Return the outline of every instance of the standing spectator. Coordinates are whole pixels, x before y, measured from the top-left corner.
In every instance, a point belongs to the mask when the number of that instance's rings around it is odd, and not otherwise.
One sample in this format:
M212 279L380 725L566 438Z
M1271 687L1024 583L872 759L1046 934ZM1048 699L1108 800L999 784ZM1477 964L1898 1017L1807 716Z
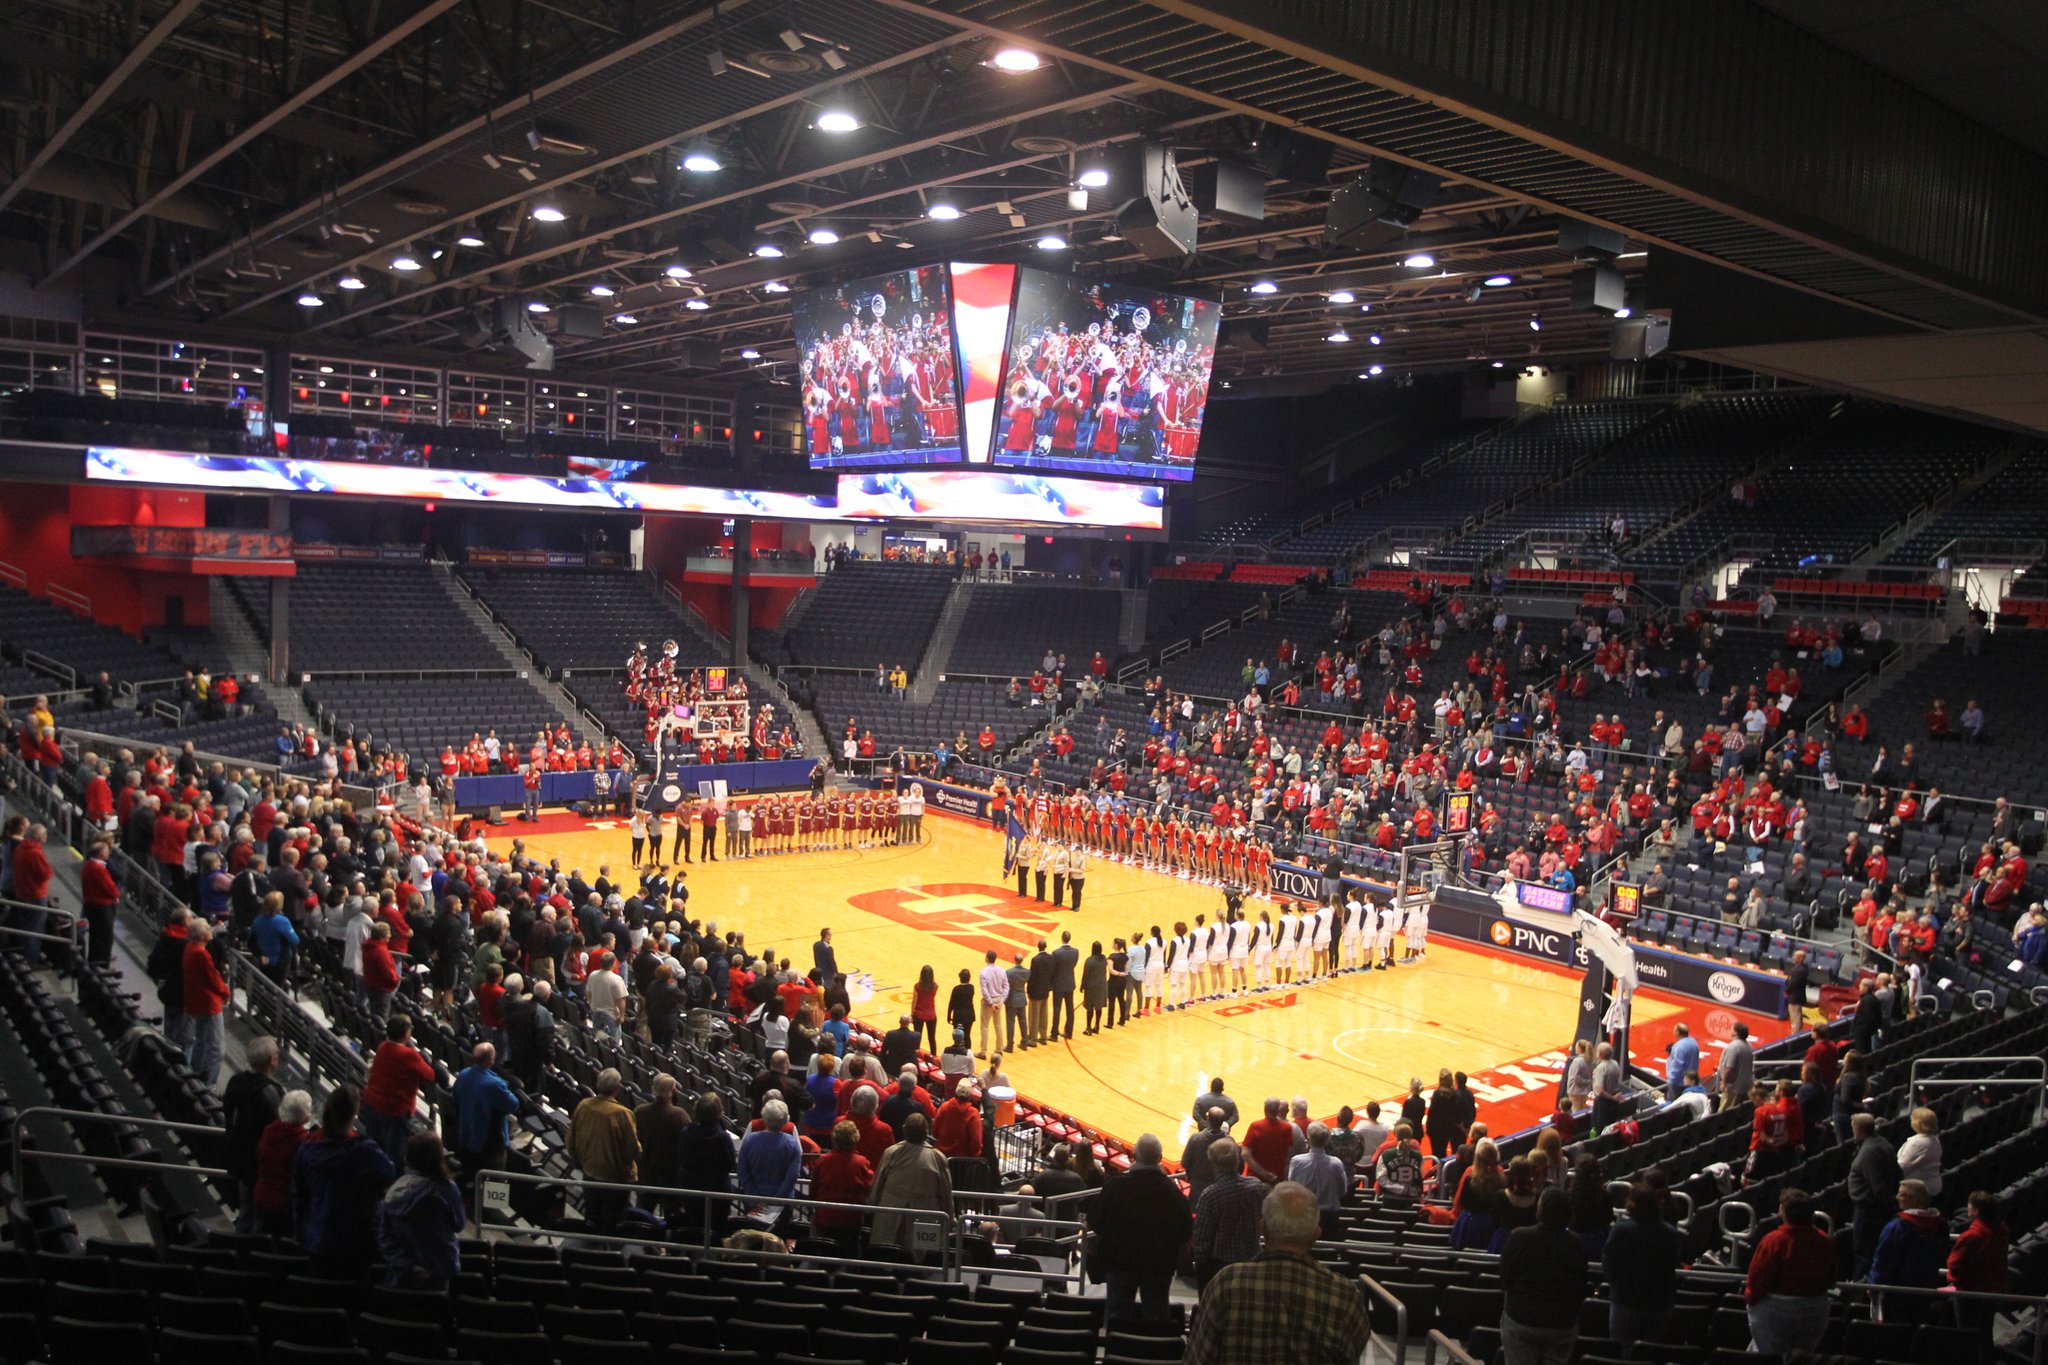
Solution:
M1229 1137L1224 1126L1224 1112L1220 1106L1211 1106L1201 1118L1201 1126L1189 1137L1179 1162L1188 1179L1190 1201L1197 1204L1212 1178L1212 1168L1207 1156L1209 1148Z
M508 1117L519 1110L519 1099L495 1068L496 1050L490 1043L478 1043L472 1053L472 1064L461 1072L452 1087L457 1119L457 1152L466 1173L504 1169L508 1143Z
M1913 1110L1910 1117L1912 1135L1899 1148L1897 1154L1898 1169L1902 1179L1920 1181L1931 1198L1940 1196L1943 1183L1941 1167L1942 1155L1938 1116L1932 1108L1920 1107Z
M1950 1239L1944 1218L1932 1206L1925 1186L1919 1180L1905 1179L1899 1182L1896 1193L1898 1212L1881 1233L1867 1278L1873 1284L1926 1289L1939 1288L1950 1251ZM1920 1315L1917 1302L1896 1316L1910 1323Z
M1589 1258L1603 1255L1615 1221L1613 1209L1598 1158L1590 1154L1579 1156L1573 1166L1567 1193L1571 1203L1571 1230L1579 1239Z
M431 1083L448 1081L445 1072L412 1046L412 1021L407 1015L392 1016L385 1029L386 1037L374 1054L364 1091L360 1124L367 1135L398 1165L405 1159L411 1122L417 1107L419 1091Z
M1611 1043L1601 1042L1595 1052L1595 1064L1593 1070L1592 1123L1595 1133L1604 1132L1608 1127L1626 1117L1629 1111L1630 1100L1624 1069L1615 1058Z
M928 1143L929 1129L922 1113L912 1113L905 1119L902 1140L888 1148L874 1173L870 1201L877 1211L870 1227L871 1245L906 1250L913 1246L917 1211L935 1212L950 1217L953 1211L953 1187L947 1158Z
M676 1187L682 1185L681 1146L688 1119L675 1102L677 1083L673 1076L663 1073L653 1077L651 1099L633 1110L634 1133L639 1146L638 1179L642 1185L660 1188ZM731 1163L732 1148L729 1139L724 1141L728 1171ZM642 1196L641 1207L652 1208L656 1202L652 1197ZM717 1099L717 1091L706 1090L705 1097Z
M1828 1325L1831 1307L1829 1294L1837 1275L1837 1254L1832 1237L1814 1224L1815 1207L1811 1196L1797 1188L1787 1188L1779 1198L1780 1225L1762 1238L1752 1255L1743 1288L1754 1353L1785 1357L1795 1352L1818 1349Z
M255 920L248 932L248 941L260 971L280 987L286 986L293 954L299 942L297 930L287 916L284 896L274 891L264 897Z
M1452 1071L1440 1070L1436 1088L1431 1094L1425 1128L1431 1152L1441 1161L1454 1151L1459 1141L1462 1104L1458 1098Z
M1582 1112L1591 1104L1594 1086L1593 1082L1594 1066L1591 1042L1581 1039L1574 1043L1571 1058L1568 1064L1564 1083L1567 1112L1575 1114Z
M1048 1038L1069 1040L1073 1037L1075 998L1077 984L1076 971L1080 958L1079 951L1072 944L1070 930L1062 933L1060 947L1052 952L1051 1006ZM1096 944L1096 954L1100 956L1100 945ZM1062 1034L1062 1016L1064 1016L1064 1030ZM1056 893L1055 903L1060 899Z
M380 1200L396 1174L392 1163L375 1143L353 1131L360 1100L353 1086L342 1085L331 1091L323 1109L320 1128L305 1141L297 1154L293 1176L293 1209L298 1243L325 1276L336 1279L359 1280L377 1253Z
M940 1050L937 1040L937 999L938 987L933 969L927 964L921 969L918 981L914 985L910 1024L913 1034L911 1057L913 1061L921 1039L925 1050L935 1054ZM969 1024L972 1020L970 992L969 999Z
M1638 1341L1661 1341L1675 1302L1684 1244L1677 1229L1664 1220L1660 1200L1647 1184L1631 1184L1623 1217L1614 1224L1602 1253L1601 1262L1610 1304L1608 1337L1625 1351L1632 1351Z
M959 979L949 994L946 1010L946 1022L949 1033L963 1029L971 1038L976 1020L976 989L973 976L968 969L962 968L959 974ZM984 1011L984 1016L992 1026L999 1022L1000 1003ZM938 1052L935 1020L929 1031L929 1051ZM985 1059L987 1054L987 1038L984 1034L982 1051L976 1054ZM994 966L994 953L987 955L987 966ZM919 1026L924 1028L924 1021L919 1020Z
M183 906L174 906L162 932L152 947L144 972L157 984L158 1000L164 1011L162 1028L165 1038L185 1053L189 1050L193 1029L184 1008L184 953L189 941L189 927L192 920L191 911Z
M623 1080L616 1068L606 1068L596 1076L592 1095L582 1100L573 1112L566 1146L589 1180L614 1184L635 1183L640 1150L632 1112L617 1099ZM597 1232L610 1233L616 1229L628 1203L627 1190L584 1188L584 1213Z
M1204 1290L1223 1267L1253 1259L1259 1252L1259 1211L1267 1191L1263 1183L1244 1172L1241 1149L1217 1126L1212 1129L1218 1139L1193 1158L1202 1165L1200 1194L1195 1200L1193 1255L1196 1288ZM1183 1161L1194 1189L1195 1166ZM1212 1119L1221 1111L1211 1110Z
M390 923L378 921L371 926L360 947L361 977L369 1012L379 1023L389 1019L393 999L400 984L400 974L390 943L392 930ZM258 929L264 924L266 920L258 919Z
M468 1221L461 1195L449 1171L447 1157L439 1134L430 1129L411 1137L406 1145L404 1171L385 1193L381 1203L379 1243L386 1271L386 1284L390 1287L444 1291L460 1270L459 1238Z
M280 1057L276 1039L266 1035L252 1039L245 1050L246 1068L231 1077L222 1095L225 1156L223 1164L240 1186L235 1223L236 1232L255 1232L259 1218L255 1201L256 1159L263 1134L277 1118L284 1091L274 1075Z
M1309 1124L1306 1136L1308 1150L1291 1158L1287 1171L1287 1179L1306 1188L1315 1196L1321 1214L1324 1237L1333 1238L1337 1235L1339 1212L1349 1184L1349 1171L1345 1164L1329 1152L1330 1129L1319 1121Z
M1081 984L1082 1003L1086 1019L1084 1034L1093 1035L1101 1033L1103 1015L1108 1003L1110 961L1103 951L1101 941L1092 943L1090 954L1082 963Z
M1204 1290L1183 1359L1186 1365L1248 1365L1252 1362L1287 1362L1292 1365L1351 1365L1365 1354L1372 1337L1362 1297L1354 1283L1317 1262L1311 1253L1321 1224L1313 1195L1298 1186L1283 1182L1268 1192L1259 1213L1266 1246L1257 1259L1221 1268Z
M1847 1176L1847 1192L1853 1208L1852 1237L1852 1279L1862 1280L1868 1276L1885 1224L1893 1209L1900 1180L1900 1170L1893 1144L1879 1134L1876 1116L1859 1112L1850 1118L1851 1136L1857 1147Z
M1396 1125L1394 1141L1378 1158L1375 1180L1376 1187L1381 1199L1413 1200L1419 1198L1422 1191L1423 1155L1414 1138L1412 1125L1405 1121Z
M1570 1203L1564 1192L1550 1188L1539 1198L1536 1225L1517 1229L1508 1236L1500 1261L1503 1308L1500 1326L1505 1365L1569 1365L1577 1339L1581 1311L1588 1295L1588 1264L1581 1242L1569 1231Z
M819 1158L812 1175L810 1191L811 1198L830 1203L867 1204L875 1181L874 1165L858 1151L860 1133L852 1121L840 1121L833 1129L830 1149ZM858 1253L860 1234L865 1215L855 1210L819 1209L813 1211L813 1226L819 1234L838 1244L846 1254Z
M1028 1046L1044 1045L1051 1040L1051 1001L1056 969L1055 959L1042 938L1029 966L1026 996L1029 1012L1029 1027ZM1043 900L1042 871L1039 875L1041 885L1039 899Z
M80 872L83 912L88 931L88 960L92 965L106 966L111 964L116 912L121 894L120 889L108 866L109 846L105 841L94 841ZM26 940L24 944L35 944L36 940Z
M985 1060L992 1050L1014 1047L1017 1020L1013 1017L1010 1022L1011 1036L1005 1040L1002 1031L1002 1019L1009 1001L1011 989L1008 971L1000 966L994 949L985 953L985 964L976 983L981 1004L980 1017L980 1046L974 1055ZM964 1021L957 1017L959 1006L959 990L957 986L949 1009L949 1018L956 1030L973 1028L972 1016Z
M1217 1076L1211 1079L1209 1089L1195 1098L1191 1116L1198 1122L1204 1121L1210 1109L1220 1107L1224 1112L1223 1127L1227 1129L1236 1125L1239 1118L1238 1104L1225 1091L1224 1077Z
M204 1086L213 1086L222 1061L224 1042L223 1012L231 993L211 953L212 927L203 921L191 921L187 927L187 942L182 956L183 1004L191 1039L186 1052L188 1065Z
M1795 1164L1805 1143L1803 1116L1796 1099L1797 1085L1789 1080L1780 1082L1772 1099L1755 1106L1752 1121L1752 1136L1744 1176L1748 1182L1755 1183L1780 1174Z
M726 1122L724 1103L717 1090L708 1090L699 1095L689 1123L677 1136L676 1175L672 1183L679 1187L723 1193L731 1189L737 1156L736 1147ZM658 1157L658 1133L643 1132L643 1180L654 1183L646 1174L645 1159L651 1150ZM710 1207L710 1226L716 1228L723 1222L727 1209L715 1204ZM687 1216L700 1221L705 1216L703 1210L692 1208ZM657 1096L662 1077L656 1077Z
M2008 1291L2009 1235L1998 1196L1981 1190L1969 1195L1970 1224L1955 1240L1947 1259L1948 1282L1960 1292L2001 1294ZM1983 1356L1988 1358L1995 1312L1993 1305L1964 1300L1956 1302L1959 1324L1977 1335Z
M748 1133L739 1146L734 1167L738 1192L758 1201L792 1197L803 1159L803 1145L791 1129L789 1111L780 1099L770 1098L761 1105L759 1126ZM767 1226L779 1221L783 1212L779 1205L762 1202L749 1206L748 1213Z
M1191 1238L1191 1215L1179 1187L1161 1170L1162 1146L1156 1135L1146 1133L1137 1140L1132 1168L1107 1182L1087 1218L1108 1293L1110 1319L1133 1315L1152 1322L1166 1318L1172 1277Z
M277 1117L265 1128L258 1141L252 1197L258 1231L275 1238L290 1238L293 1230L293 1174L299 1149L307 1138L313 1110L310 1094L302 1089L286 1093L279 1103Z
M899 1073L904 1066L915 1062L920 1042L919 1032L913 1026L913 1016L906 1014L899 1016L898 1026L884 1035L879 1060L885 1072L893 1075Z
M1732 1028L1733 1037L1723 1050L1716 1068L1716 1080L1720 1090L1719 1109L1726 1111L1748 1101L1754 1075L1754 1048L1749 1039L1750 1030L1746 1024L1738 1022Z
M974 1100L974 1088L971 1079L963 1078L955 1083L953 1094L939 1109L929 1128L932 1143L945 1157L955 1159L977 1159L983 1155L984 1130L980 1105Z
M1269 1097L1264 1104L1264 1117L1252 1122L1246 1130L1243 1143L1250 1170L1255 1176L1271 1185L1284 1179L1299 1130L1286 1120L1286 1103L1277 1097Z
M6 917L7 926L33 934L47 933L49 917L45 910L54 906L49 888L54 874L45 852L46 827L38 824L28 827L16 843L5 865L11 881L10 899L36 908L9 907ZM43 940L28 938L20 940L20 952L30 967L39 964L43 956ZM212 1076L207 1076L205 1081L211 1086Z

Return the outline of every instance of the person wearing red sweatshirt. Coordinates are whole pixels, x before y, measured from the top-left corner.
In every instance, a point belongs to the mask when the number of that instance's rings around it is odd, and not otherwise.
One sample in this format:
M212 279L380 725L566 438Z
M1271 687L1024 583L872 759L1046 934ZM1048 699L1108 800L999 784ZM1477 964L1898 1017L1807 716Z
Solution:
M391 924L380 921L371 926L368 938L361 944L361 976L371 1015L380 1021L389 1020L392 999L400 983L400 974L393 954Z
M88 929L88 962L97 965L110 965L115 916L121 891L108 866L109 846L103 841L95 841L80 872L84 916Z
M1753 1350L1765 1355L1786 1355L1795 1350L1810 1351L1817 1349L1828 1327L1831 1309L1830 1292L1837 1275L1837 1255L1832 1236L1814 1224L1814 1202L1805 1191L1788 1187L1780 1197L1781 1224L1762 1239L1750 1259L1744 1290Z
M412 1045L412 1021L407 1015L395 1015L385 1025L386 1040L377 1046L365 1085L359 1123L366 1135L389 1155L395 1152L402 1159L420 1090L437 1081L447 1084L449 1078Z
M187 1045L187 1064L205 1087L213 1089L221 1063L224 1044L224 1007L232 994L210 952L211 928L203 919L189 922L182 964L184 992L183 1007L188 1020L190 1039Z
M1946 1267L1950 1285L1958 1291L1981 1293L2008 1293L2008 1266L2009 1236L2000 1202L1997 1195L1980 1190L1969 1195L1968 1205L1973 1221L1955 1240L1949 1252ZM1994 1313L1993 1305L1961 1300L1956 1305L1960 1325L1974 1332L1985 1349L1982 1353L1988 1359Z

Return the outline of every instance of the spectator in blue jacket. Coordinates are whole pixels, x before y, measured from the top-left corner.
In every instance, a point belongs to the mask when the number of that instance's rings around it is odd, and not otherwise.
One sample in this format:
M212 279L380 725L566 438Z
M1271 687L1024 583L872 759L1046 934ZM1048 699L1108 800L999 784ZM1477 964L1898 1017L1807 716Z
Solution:
M386 1284L393 1287L444 1290L460 1269L459 1237L468 1221L461 1195L449 1172L441 1137L430 1130L412 1136L405 1148L405 1172L389 1188L382 1199L379 1243L387 1273Z
M736 1160L737 1185L741 1194L762 1198L786 1198L793 1195L802 1163L803 1147L796 1135L789 1131L789 1112L782 1100L771 1098L762 1105L759 1129L748 1133L740 1145ZM773 1205L755 1209L757 1216L765 1220L779 1218L781 1210Z
M260 971L282 987L286 982L292 954L299 942L298 932L284 912L284 897L274 890L263 898L259 912L249 932L250 947L257 956Z
M395 1173L391 1161L374 1141L353 1131L360 1103L355 1087L343 1085L328 1094L319 1130L300 1146L293 1169L293 1207L297 1241L323 1275L357 1281L377 1255L378 1206Z
M1909 1179L1900 1181L1897 1192L1898 1215L1887 1224L1880 1235L1868 1278L1869 1283L1934 1290L1941 1287L1951 1240L1944 1219L1933 1207L1925 1183Z
M503 1077L495 1070L496 1050L490 1043L478 1043L472 1054L472 1064L460 1073L451 1089L457 1113L456 1151L466 1171L503 1169L508 1142L508 1117L519 1109L519 1100Z

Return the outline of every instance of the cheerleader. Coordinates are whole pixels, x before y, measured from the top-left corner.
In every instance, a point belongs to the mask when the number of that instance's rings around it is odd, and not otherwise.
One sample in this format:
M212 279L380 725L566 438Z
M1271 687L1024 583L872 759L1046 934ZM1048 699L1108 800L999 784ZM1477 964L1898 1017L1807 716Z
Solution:
M1361 906L1358 894L1354 889L1347 897L1345 905L1339 938L1339 970L1348 971L1358 966L1359 952Z
M1410 897L1406 914L1404 963L1418 963L1425 960L1429 902L1426 896Z
M1400 909L1395 899L1391 898L1379 907L1377 927L1377 970L1385 970L1393 966L1393 948L1396 931L1400 920Z
M648 829L649 813L642 807L634 811L630 820L632 865L637 869L643 866L643 853Z
M1250 923L1241 911L1231 911L1227 951L1230 993L1231 998L1241 997L1248 992L1247 967L1252 935Z
M1166 956L1159 926L1154 925L1151 929L1146 948L1144 983L1145 1013L1158 1013L1164 1003L1165 983L1167 972Z
M1174 936L1166 942L1166 964L1167 985L1165 1009L1170 1013L1188 1004L1188 977L1190 948L1187 937L1186 923L1177 921L1174 926Z
M1283 902L1275 940L1273 960L1276 984L1284 986L1293 982L1297 938L1300 926L1292 901Z
M1251 938L1252 989L1263 991L1273 984L1272 966L1274 942L1274 927L1269 913L1262 910L1258 924L1254 927Z
M1334 904L1327 900L1316 909L1311 946L1313 980L1320 982L1334 973L1331 958L1332 931L1335 914Z

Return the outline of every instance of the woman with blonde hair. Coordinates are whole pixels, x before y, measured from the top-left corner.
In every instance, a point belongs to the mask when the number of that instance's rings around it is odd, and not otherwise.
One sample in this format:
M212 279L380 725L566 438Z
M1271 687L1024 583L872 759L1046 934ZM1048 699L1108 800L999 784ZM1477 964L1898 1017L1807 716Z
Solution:
M1940 1125L1937 1114L1932 1108L1920 1107L1913 1110L1910 1116L1912 1135L1898 1148L1897 1161L1901 1180L1920 1180L1926 1187L1930 1197L1938 1196L1942 1188Z

